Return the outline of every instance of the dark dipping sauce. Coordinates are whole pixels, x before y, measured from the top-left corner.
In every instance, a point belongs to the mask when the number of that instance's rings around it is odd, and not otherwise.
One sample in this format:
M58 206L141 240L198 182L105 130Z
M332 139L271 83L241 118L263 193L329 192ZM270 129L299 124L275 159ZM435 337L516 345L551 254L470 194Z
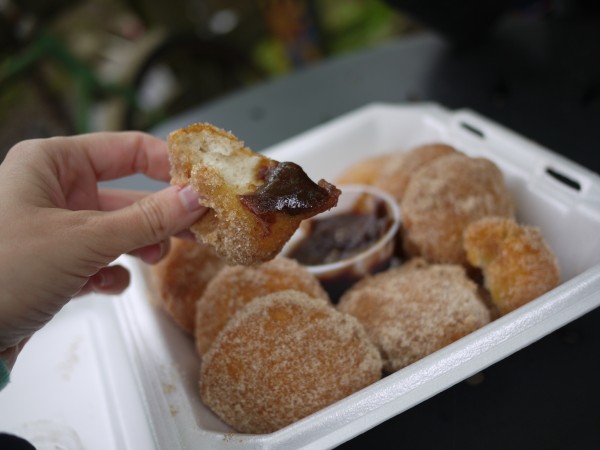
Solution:
M281 162L265 171L263 175L265 183L258 188L255 193L239 196L241 203L254 214L267 222L272 222L275 213L284 213L291 216L310 213L313 215L331 208L336 205L341 191L331 184L322 179L318 184L312 181L299 165L289 162Z
M308 224L307 236L294 246L288 255L302 264L312 266L333 263L350 258L359 254L371 247L384 236L393 223L384 203L379 201L372 212L352 211L323 218L312 219Z

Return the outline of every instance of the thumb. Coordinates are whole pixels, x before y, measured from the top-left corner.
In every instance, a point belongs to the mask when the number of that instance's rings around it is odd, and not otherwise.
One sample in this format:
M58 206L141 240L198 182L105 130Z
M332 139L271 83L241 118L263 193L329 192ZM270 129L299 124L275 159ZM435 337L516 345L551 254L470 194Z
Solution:
M102 215L101 224L98 230L101 234L109 252L116 256L136 249L163 241L169 237L185 230L206 213L207 209L199 204L201 196L193 190L191 186L171 186L163 190L151 194L124 208L108 212Z

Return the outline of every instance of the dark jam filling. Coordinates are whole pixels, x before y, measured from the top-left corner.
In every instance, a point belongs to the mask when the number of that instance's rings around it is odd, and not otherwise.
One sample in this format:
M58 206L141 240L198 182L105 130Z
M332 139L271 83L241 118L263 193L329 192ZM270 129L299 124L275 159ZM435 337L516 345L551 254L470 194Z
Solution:
M289 162L282 162L271 168L264 175L265 183L258 188L254 193L239 196L241 203L256 215L267 221L273 213L284 213L290 216L304 214L308 212L317 213L329 209L337 204L337 199L341 192L334 186L321 179L318 185L310 179L299 165Z
M307 236L298 243L288 255L304 265L318 265L332 263L350 258L366 250L375 244L387 231L390 227L392 222L384 205L381 201L371 213L352 211L324 218L313 219L309 222L310 226Z

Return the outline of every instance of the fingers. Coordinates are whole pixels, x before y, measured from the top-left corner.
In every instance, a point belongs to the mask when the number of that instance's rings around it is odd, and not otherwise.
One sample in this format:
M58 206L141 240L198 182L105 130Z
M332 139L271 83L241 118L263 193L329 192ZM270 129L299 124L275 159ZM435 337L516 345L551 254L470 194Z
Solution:
M103 245L103 251L107 251L116 256L159 243L187 229L208 210L199 203L200 196L190 187L182 188L178 186L171 186L163 190L146 196L139 201L124 208L102 214L94 229L89 231L96 234L96 240Z
M100 188L98 191L98 195L99 209L105 211L111 211L129 206L134 203L149 195L149 192L130 190L107 188Z
M134 250L128 254L137 257L143 261L148 264L154 264L158 262L168 253L170 246L170 240L168 239L160 242L160 243L151 245Z
M166 142L156 137L140 132L103 132L80 135L68 138L85 153L99 181L115 179L134 174L140 173L157 180L169 181L170 177L169 172L170 168Z
M113 295L121 293L129 286L130 276L128 270L121 266L116 265L103 268L90 278L78 294L80 296L93 292L104 294Z
M147 192L105 188L98 191L100 209L106 211L110 211L122 208L130 205L150 194ZM159 261L168 253L170 246L170 240L164 240L159 243L131 251L130 255L137 257L149 264L153 264ZM191 241L196 241L196 237L188 228L175 234L175 237Z

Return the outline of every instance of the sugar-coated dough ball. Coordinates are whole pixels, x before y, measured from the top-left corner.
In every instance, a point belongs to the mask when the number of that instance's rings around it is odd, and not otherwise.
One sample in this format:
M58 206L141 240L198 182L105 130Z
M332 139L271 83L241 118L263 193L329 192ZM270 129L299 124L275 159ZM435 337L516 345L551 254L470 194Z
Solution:
M152 267L152 278L157 291L157 295L165 310L182 329L190 334L194 332L196 303L203 293L209 281L224 267L224 263L211 246L181 239L171 238L170 249L167 255L158 263Z
M324 290L315 276L294 260L280 256L268 262L255 266L228 266L224 268L210 282L196 304L196 323L195 330L196 346L200 354L204 354L209 348L215 338L236 311L244 306L256 297L279 291L292 289L304 292L312 297L329 300L328 294Z
M362 323L371 339L380 350L384 365L384 372L390 373L398 370L442 348L488 323L490 319L489 311L477 293L477 286L466 275L463 267L456 265L428 265L423 259L417 259L403 265L362 280L343 295L338 305L338 310L353 315Z
M381 360L378 352L357 320L350 316L339 312L325 301L312 298L297 291L281 291L254 300L236 314L222 331L202 360L199 387L202 401L225 422L239 432L258 434L273 432L317 411L379 380L381 375Z
M431 162L413 174L408 184L401 203L403 224L403 247L408 256L422 256L432 263L468 264L462 242L464 230L469 223L486 216L493 215L507 217L513 217L513 205L501 172L495 164L485 158L473 158L459 154L439 158Z
M338 184L358 184L373 185L379 177L383 168L397 159L403 157L402 153L384 154L371 156L364 158L348 167L336 178L335 182Z
M482 269L485 286L489 291L493 302L501 314L505 314L536 298L557 286L560 282L559 267L555 256L545 241L539 228L525 225L521 225L512 220L499 217L488 217L470 224L464 232L464 243L468 259L471 264Z
M411 177L417 170L425 166L431 162L439 158L458 153L455 149L448 145L440 143L433 143L417 147L405 153L399 153L385 161L385 165L381 168L373 184L378 187L390 193L397 201L401 201L404 195L406 188Z

